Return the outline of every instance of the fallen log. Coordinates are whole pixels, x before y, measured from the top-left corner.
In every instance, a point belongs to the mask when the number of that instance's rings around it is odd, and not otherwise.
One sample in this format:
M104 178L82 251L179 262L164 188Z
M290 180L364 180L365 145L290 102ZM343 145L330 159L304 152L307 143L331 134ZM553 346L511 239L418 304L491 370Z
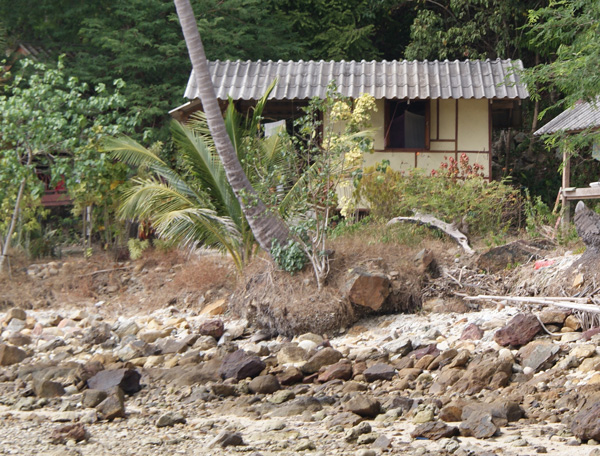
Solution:
M475 254L475 252L469 245L467 236L461 232L453 225L445 222L429 214L420 214L417 211L413 217L396 217L390 220L387 225L404 222L416 223L439 229L451 237L462 247L465 252L471 255Z
M551 305L572 310L575 317L577 317L581 325L584 330L600 326L600 305L593 304L589 304L590 298L564 297L527 297L480 295L478 296L466 296L462 299L469 300L478 300L495 301L502 300L514 302L518 302L543 305Z

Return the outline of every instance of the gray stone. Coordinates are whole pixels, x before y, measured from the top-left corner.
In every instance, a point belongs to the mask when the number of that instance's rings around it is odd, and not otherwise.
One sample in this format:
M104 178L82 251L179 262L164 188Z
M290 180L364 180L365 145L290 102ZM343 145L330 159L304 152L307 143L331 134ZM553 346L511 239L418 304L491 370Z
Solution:
M519 355L522 360L522 366L532 368L534 373L541 369L549 367L549 365L554 360L555 356L560 350L559 346L551 342L541 341L534 341L522 347L519 351Z
M34 380L33 384L33 388L35 393L37 397L44 398L49 398L63 396L65 393L65 389L61 383L49 380Z
M108 397L108 395L106 391L92 389L88 389L83 392L82 399L82 403L83 407L89 408L93 408L95 407Z
M125 413L124 396L123 392L120 388L116 387L109 392L107 398L97 405L96 409L101 419L108 420L110 421L118 417L124 417Z
M277 354L277 360L279 364L296 363L300 363L305 362L308 358L308 354L305 350L294 343L289 343L282 346Z
M271 416L278 417L286 417L300 415L307 411L313 413L320 411L323 408L321 404L316 398L309 396L305 397L299 397L290 402L283 405L278 408L271 413Z
M166 427L170 427L176 424L185 424L186 420L185 416L179 412L167 412L159 417L156 423L157 428Z
M27 317L26 313L23 309L14 307L8 310L4 319L4 323L8 323L13 319L17 319L25 321Z

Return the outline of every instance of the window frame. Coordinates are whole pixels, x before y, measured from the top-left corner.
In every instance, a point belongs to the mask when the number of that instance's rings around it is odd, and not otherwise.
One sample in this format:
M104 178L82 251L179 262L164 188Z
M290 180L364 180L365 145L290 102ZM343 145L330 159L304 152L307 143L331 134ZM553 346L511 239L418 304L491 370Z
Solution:
M384 134L384 151L393 152L417 152L430 150L430 120L431 106L430 108L431 100L429 99L417 99L413 100L407 99L385 99ZM391 147L389 144L389 139L388 135L389 131L392 113L391 112L392 102L407 102L410 106L410 103L416 103L420 102L425 104L425 148L405 148Z

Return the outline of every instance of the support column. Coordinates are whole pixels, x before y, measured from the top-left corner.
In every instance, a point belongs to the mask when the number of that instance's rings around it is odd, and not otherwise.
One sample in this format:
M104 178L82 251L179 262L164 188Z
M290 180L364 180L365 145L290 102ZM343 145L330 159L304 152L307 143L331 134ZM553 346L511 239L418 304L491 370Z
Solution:
M563 147L563 163L562 186L562 190L561 194L562 202L562 209L561 226L563 230L567 230L570 222L570 201L567 200L566 195L565 189L570 188L570 156L567 149Z

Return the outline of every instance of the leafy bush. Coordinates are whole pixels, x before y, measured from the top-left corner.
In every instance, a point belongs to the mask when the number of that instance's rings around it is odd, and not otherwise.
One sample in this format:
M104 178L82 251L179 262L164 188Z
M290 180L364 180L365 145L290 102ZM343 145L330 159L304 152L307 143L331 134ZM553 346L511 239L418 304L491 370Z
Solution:
M423 170L415 169L405 173L392 170L383 162L374 167L366 168L356 191L356 198L367 203L374 217L389 219L398 216L411 216L415 211L431 214L449 223L466 224L471 234L482 235L489 233L505 232L519 218L522 204L519 192L504 182L488 181L479 175L479 170L470 166L463 159L459 165L451 163L427 176Z
M280 245L278 240L275 239L272 244L270 254L281 269L287 272L294 273L302 270L308 260L303 248L299 243L290 239L286 245Z
M132 260L136 260L140 258L145 250L150 246L150 241L146 239L147 240L140 240L136 238L129 238L127 245L129 250L130 256Z

